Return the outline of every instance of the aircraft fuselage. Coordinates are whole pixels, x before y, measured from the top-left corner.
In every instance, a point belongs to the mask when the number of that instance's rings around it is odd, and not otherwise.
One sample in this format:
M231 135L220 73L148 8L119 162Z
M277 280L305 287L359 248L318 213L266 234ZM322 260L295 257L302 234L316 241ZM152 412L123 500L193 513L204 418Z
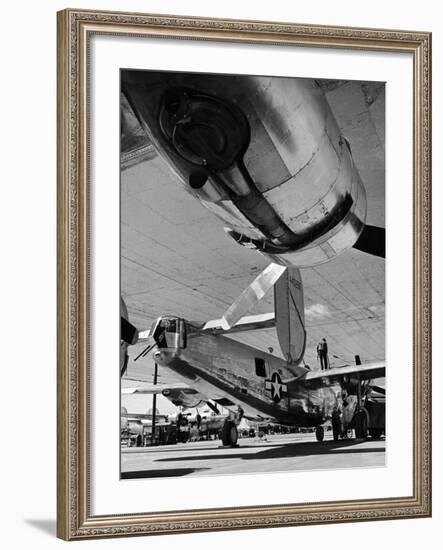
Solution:
M296 368L280 358L224 336L203 333L186 322L187 334L186 347L180 348L157 347L154 353L154 359L159 365L172 371L175 377L222 406L235 411L240 406L247 418L260 418L274 420L284 424L300 426L317 426L329 418L341 395L341 384L327 384L310 388L296 383Z

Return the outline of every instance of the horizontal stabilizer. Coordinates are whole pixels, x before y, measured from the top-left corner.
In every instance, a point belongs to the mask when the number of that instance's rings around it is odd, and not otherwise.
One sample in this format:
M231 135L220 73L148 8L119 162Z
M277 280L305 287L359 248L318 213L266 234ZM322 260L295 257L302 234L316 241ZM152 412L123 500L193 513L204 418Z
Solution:
M220 320L222 329L226 331L231 329L238 321L256 305L275 284L288 267L272 263L265 268L243 292L228 309Z
M273 312L262 314L242 317L234 326L227 330L223 329L223 319L217 319L209 321L205 324L202 330L206 332L210 332L214 334L225 333L231 333L255 330L270 328L275 327L275 316Z

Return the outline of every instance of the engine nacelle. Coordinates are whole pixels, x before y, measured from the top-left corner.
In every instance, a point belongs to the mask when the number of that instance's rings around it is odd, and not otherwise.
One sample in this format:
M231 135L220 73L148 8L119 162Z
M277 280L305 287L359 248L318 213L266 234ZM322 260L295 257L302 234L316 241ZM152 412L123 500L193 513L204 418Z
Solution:
M187 189L222 220L229 235L242 245L256 249L280 263L308 266L325 262L354 245L364 228L366 216L366 200L365 191L352 158L350 144L341 134L322 90L313 79L130 72L125 76L124 91L131 105L152 141Z

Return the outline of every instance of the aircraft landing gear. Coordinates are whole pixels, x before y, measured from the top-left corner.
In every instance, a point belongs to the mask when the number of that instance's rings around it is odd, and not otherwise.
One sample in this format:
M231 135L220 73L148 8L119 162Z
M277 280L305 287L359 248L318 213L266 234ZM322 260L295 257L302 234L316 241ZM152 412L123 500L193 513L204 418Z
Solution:
M357 386L357 404L356 411L354 414L353 422L355 431L355 435L356 439L367 439L369 419L369 415L368 413L362 404L363 399L362 392L362 385L359 379Z
M223 425L221 436L223 446L237 447L238 436L238 432L236 424L230 419L226 419Z
M324 438L324 430L323 426L317 426L315 432L316 436L316 440L319 442L322 442Z
M342 431L339 423L332 422L332 426L333 438L334 441L338 441Z
M356 414L354 418L355 434L356 439L366 439L368 430L368 421L366 412L362 409Z
M343 434L343 429L341 416L340 412L338 408L337 408L332 412L331 424L333 435L333 439L334 441L338 441L341 435L342 437Z

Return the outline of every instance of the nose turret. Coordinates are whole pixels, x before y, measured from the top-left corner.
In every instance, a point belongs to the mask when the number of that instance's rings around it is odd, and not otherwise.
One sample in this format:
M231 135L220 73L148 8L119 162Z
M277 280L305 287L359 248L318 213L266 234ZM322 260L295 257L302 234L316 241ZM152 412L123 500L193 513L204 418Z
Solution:
M186 325L183 319L176 317L163 316L158 318L154 323L150 332L155 342L160 353L164 350L177 351L186 347Z

